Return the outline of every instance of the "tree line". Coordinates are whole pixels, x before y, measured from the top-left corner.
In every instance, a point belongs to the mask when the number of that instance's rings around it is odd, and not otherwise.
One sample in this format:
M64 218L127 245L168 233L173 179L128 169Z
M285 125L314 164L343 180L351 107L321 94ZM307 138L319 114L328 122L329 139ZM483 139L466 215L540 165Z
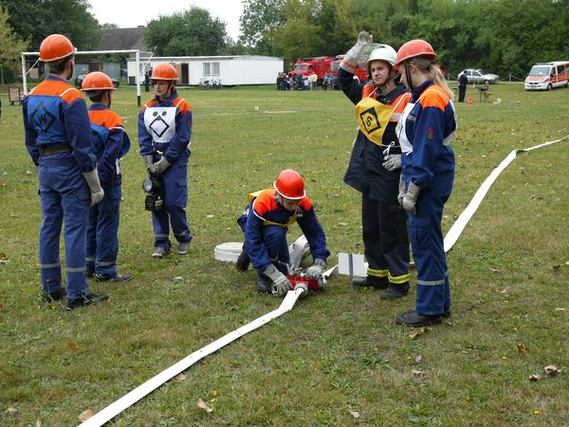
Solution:
M454 74L466 67L485 68L506 78L508 74L523 78L533 63L555 60L569 60L569 0L243 0L244 11L240 18L241 34L237 41L226 36L226 24L202 8L192 7L185 11L161 16L148 23L144 42L159 56L179 56L251 54L283 57L287 65L302 57L343 54L352 46L360 30L372 32L375 41L391 44L396 49L408 39L423 38L431 42L443 64ZM0 61L1 65L17 63L22 49L37 50L44 37L57 31L69 36L80 50L92 50L96 47L102 30L113 25L100 24L90 12L89 0L0 0Z
M504 77L510 74L524 78L533 63L556 60L569 60L569 0L244 0L244 12L241 18L241 43L257 54L281 56L290 61L302 57L345 53L353 44L359 31L366 30L372 33L375 41L391 44L396 49L407 40L421 38L429 41L438 53L440 60L455 74L464 68L486 68Z

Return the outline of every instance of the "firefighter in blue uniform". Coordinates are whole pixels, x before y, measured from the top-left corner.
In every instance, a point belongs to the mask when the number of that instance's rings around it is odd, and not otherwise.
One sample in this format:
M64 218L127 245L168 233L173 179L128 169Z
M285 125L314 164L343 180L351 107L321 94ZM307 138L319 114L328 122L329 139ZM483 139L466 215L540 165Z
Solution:
M350 162L344 178L345 183L362 193L362 221L364 252L368 263L367 278L354 280L355 286L367 286L385 290L381 293L381 299L395 299L407 296L409 289L409 246L405 213L397 201L401 162L401 148L395 132L397 122L410 98L410 94L403 85L397 83L397 74L393 68L396 56L395 50L389 45L379 44L372 51L366 61L370 82L362 85L354 76L354 70L362 53L371 45L372 36L366 32L361 32L356 43L342 60L338 74L338 82L345 95L356 105L355 112L358 130L353 146Z
M89 207L101 201L104 195L98 176L95 153L91 143L90 127L86 104L80 92L65 81L73 76L75 48L67 37L59 34L51 34L40 45L40 60L48 64L50 75L32 91L23 102L23 111L26 146L34 163L38 167L39 185L42 213L39 245L42 297L49 302L62 299L65 294L62 284L59 251L61 227L64 222L65 255L67 282L67 308L72 309L108 299L107 295L97 295L90 292L86 280L85 243Z
M416 327L440 323L443 317L449 316L451 300L449 279L441 225L444 205L450 196L454 180L455 160L450 144L456 129L455 111L452 101L452 94L438 66L434 64L436 54L430 44L423 40L410 40L398 50L396 66L400 69L403 82L412 92L412 97L403 114L397 128L402 149L403 171L399 197L402 207L407 211L413 253L417 274L417 285L416 308L398 317L397 323Z
M286 235L289 226L297 221L307 240L315 263L306 270L307 278L319 278L326 267L326 260L330 254L326 246L326 238L310 200L306 195L303 179L298 172L288 169L280 172L271 188L261 191L251 203L247 213L245 227L245 248L253 266L257 272L256 289L262 293L271 293L275 295L286 295L291 285L288 278L290 261L289 250Z
M110 109L114 87L111 78L104 73L97 71L89 73L83 80L81 88L87 95L93 104L89 107L89 116L94 139L94 146L97 157L99 178L105 194L101 203L91 207L89 214L89 223L87 233L86 264L88 277L95 276L99 281L122 282L130 280L130 275L118 275L116 265L119 247L118 234L120 215L120 204L122 193L122 177L120 169L120 160L129 151L130 141L124 129L121 117Z
M188 198L188 186L187 179L189 158L191 153L189 147L192 129L192 113L190 105L177 93L175 83L179 74L171 64L163 63L153 67L151 78L156 96L145 104L139 114L138 125L138 133L142 156L149 174L157 177L164 192L164 209L152 211L155 248L152 257L161 258L170 253L172 245L169 236L170 224L177 242L176 253L183 255L187 254L192 239L185 210Z

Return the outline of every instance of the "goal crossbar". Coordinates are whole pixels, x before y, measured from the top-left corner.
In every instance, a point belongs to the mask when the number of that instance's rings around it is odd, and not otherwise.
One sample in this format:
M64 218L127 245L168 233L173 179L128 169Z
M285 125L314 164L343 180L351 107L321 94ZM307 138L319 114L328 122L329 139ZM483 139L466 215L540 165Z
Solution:
M75 55L89 55L112 54L120 54L122 53L135 54L136 66L137 72L135 76L137 99L137 105L141 106L141 97L140 78L139 74L140 68L140 62L141 60L140 55L141 51L137 49L131 49L127 50L106 50L84 51L79 51L75 52ZM26 71L26 57L31 57L35 56L39 57L39 52L22 52L21 56L22 76L23 91L26 96L28 94L27 85L27 75L30 70ZM151 52L143 51L141 52L148 53L152 56ZM31 70L35 65L35 64L29 69Z

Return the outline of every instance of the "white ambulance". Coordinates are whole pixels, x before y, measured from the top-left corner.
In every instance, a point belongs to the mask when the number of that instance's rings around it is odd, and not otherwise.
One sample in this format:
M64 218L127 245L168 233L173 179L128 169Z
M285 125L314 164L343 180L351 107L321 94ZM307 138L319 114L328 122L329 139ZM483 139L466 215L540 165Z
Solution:
M552 90L553 88L562 86L567 87L569 86L569 61L554 61L556 62L539 63L533 66L529 74L525 80L525 90Z

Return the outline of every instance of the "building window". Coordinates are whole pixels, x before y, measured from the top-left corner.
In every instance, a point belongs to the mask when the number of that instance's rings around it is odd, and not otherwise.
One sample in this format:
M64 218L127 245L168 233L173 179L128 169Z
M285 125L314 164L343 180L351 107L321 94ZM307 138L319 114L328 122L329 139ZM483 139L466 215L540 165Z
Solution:
M203 74L205 77L218 76L220 75L220 63L218 62L204 62L203 65Z

